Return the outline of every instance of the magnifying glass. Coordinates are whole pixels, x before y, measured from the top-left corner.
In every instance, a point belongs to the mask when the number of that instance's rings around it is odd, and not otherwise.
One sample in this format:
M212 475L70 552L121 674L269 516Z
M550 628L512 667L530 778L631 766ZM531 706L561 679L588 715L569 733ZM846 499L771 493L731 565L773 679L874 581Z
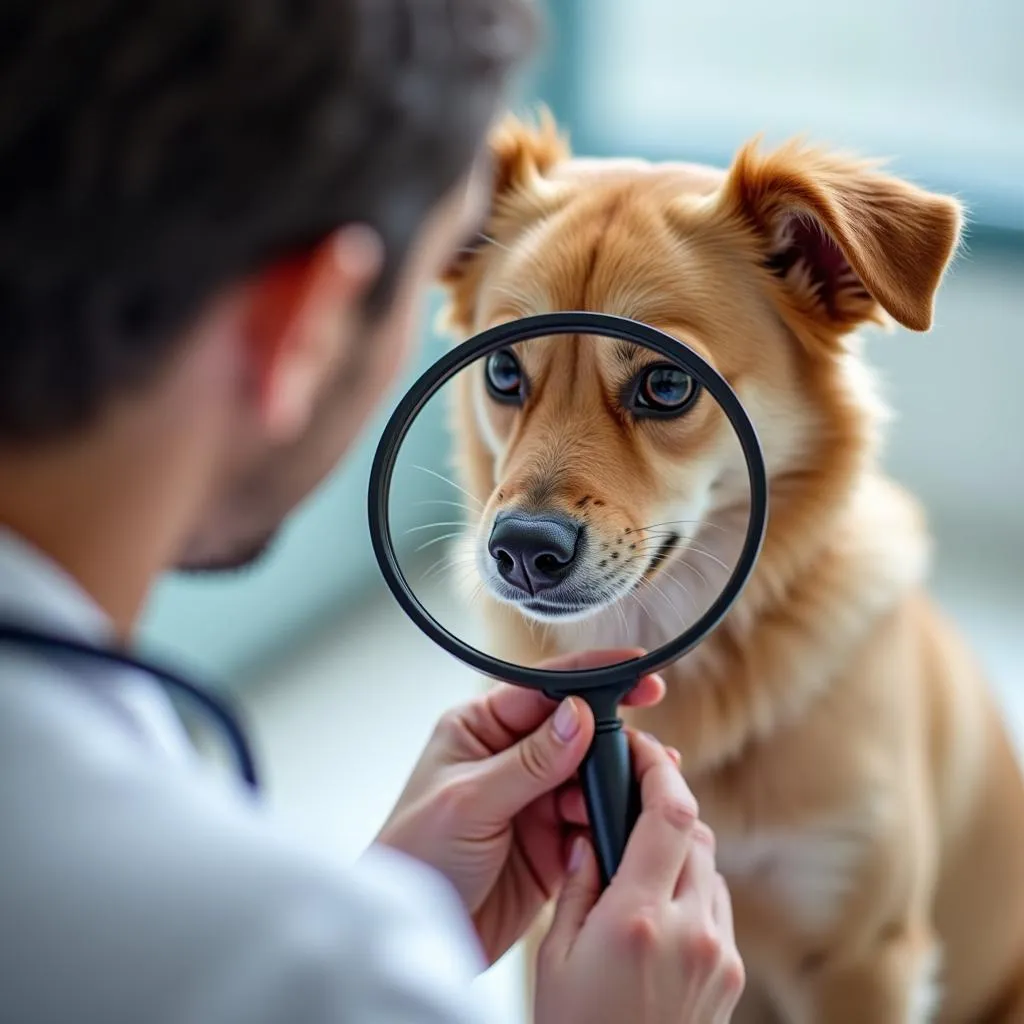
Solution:
M744 587L760 552L767 521L767 483L764 459L754 426L732 388L705 358L670 334L631 319L590 312L558 312L523 318L491 328L449 351L419 378L400 402L383 431L371 471L368 508L372 544L386 583L405 613L436 645L488 677L543 691L555 700L579 696L593 709L597 731L580 773L603 884L616 872L639 811L639 796L618 706L639 680L687 655L721 621ZM537 667L541 659L595 649L644 649L648 654L595 668L562 671Z

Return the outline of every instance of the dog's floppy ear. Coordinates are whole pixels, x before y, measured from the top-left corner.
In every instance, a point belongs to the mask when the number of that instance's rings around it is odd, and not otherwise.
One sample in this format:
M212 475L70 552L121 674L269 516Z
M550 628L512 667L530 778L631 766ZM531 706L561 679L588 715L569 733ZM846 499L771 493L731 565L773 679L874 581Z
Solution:
M868 320L885 323L885 313L904 327L925 332L932 325L935 293L958 245L962 223L961 205L950 197L935 195L878 170L878 164L830 153L792 142L765 156L754 141L738 153L719 198L723 211L757 233L766 265L783 283L787 304L810 323L837 337Z
M450 291L453 301L450 317L456 322L467 326L471 319L471 306L483 258L489 249L508 245L513 237L545 214L556 192L546 177L555 165L570 157L570 148L547 108L541 108L535 125L508 114L492 131L488 141L488 153L491 170L491 191L489 207L479 228L464 244L442 274L441 281Z

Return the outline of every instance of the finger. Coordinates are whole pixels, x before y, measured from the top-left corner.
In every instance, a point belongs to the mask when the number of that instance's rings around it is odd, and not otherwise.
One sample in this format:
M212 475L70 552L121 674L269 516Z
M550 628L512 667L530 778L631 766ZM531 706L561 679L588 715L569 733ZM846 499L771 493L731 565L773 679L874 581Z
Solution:
M558 819L566 823L579 826L584 826L590 823L584 795L582 789L577 782L571 782L560 789L556 795L555 810ZM665 747L664 749L678 771L681 762L681 756L678 750L672 747ZM631 737L635 734L635 730L625 730Z
M627 726L625 730L628 736L634 764L634 769L639 779L648 768L658 763L661 757L667 756L673 763L681 760L680 752L675 748L666 746L656 737L650 734ZM696 801L684 780L684 787L696 806Z
M570 825L585 827L590 823L584 795L581 788L577 785L572 785L560 791L557 798L557 811L560 820Z
M734 922L730 893L726 881L720 874L716 874L712 907L713 919L729 945L735 945Z
M562 840L562 845L564 862L567 867L572 863L572 855L574 846L577 840L581 838L590 843L591 839L589 832L584 829L578 828L572 828L565 831Z
M623 706L636 707L649 707L657 705L664 697L667 690L666 682L660 674L651 674L643 677L637 684L624 698L622 702Z
M655 741L642 734L632 737L634 763L641 790L641 813L626 848L621 865L612 884L628 885L660 898L673 897L683 867L688 857L698 816L697 803L678 770L663 748Z
M681 764L681 753L674 747L666 746L662 743L663 748L673 762L678 768ZM627 726L625 730L630 739L631 745L634 736L640 735L640 731ZM657 739L649 734L644 734L650 740L656 743L661 743Z
M481 699L473 701L462 710L461 716L466 727L492 754L503 750L537 728L555 709L556 703L541 692L507 684L499 684L488 691ZM589 651L565 655L539 663L538 668L565 671L601 667L635 659L646 653L643 648L621 648ZM633 706L652 706L664 697L665 685L661 677L647 676L638 684L624 702Z
M696 919L710 924L714 920L713 909L716 896L718 875L715 864L714 837L709 828L702 822L697 822L693 827L690 851L679 877L675 894L676 901L685 906L690 919Z
M720 936L723 955L717 974L717 1000L719 1011L713 1018L724 1023L732 1019L732 1012L739 1002L745 987L745 968L736 945L731 900L727 884L721 875L716 875L713 908L715 926Z
M551 927L543 944L541 954L543 958L553 957L558 963L568 956L579 932L600 895L600 879L595 854L588 840L579 835L573 845L568 864L569 875L558 898Z
M461 710L460 715L466 728L493 754L506 749L523 737L538 728L553 712L557 706L557 702L538 691L507 684L499 684Z
M475 769L479 783L481 813L497 822L509 820L537 799L555 790L575 774L586 754L594 735L594 720L592 711L581 698L571 697L562 702L548 720L522 740L492 757L478 763Z

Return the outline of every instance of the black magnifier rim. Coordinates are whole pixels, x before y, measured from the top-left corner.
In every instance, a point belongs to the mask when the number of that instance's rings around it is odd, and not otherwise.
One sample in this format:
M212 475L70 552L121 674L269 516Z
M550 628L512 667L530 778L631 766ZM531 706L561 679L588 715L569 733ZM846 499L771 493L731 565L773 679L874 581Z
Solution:
M645 675L663 669L684 655L717 626L746 585L763 545L768 513L768 487L764 458L754 425L728 382L697 353L672 336L641 322L608 314L578 311L561 311L522 318L485 330L449 351L423 373L403 397L384 428L371 468L368 498L369 529L374 552L386 583L405 613L435 643L462 662L488 676L535 689L567 694L620 689L624 692ZM660 354L692 375L722 408L740 440L747 467L751 493L750 518L740 555L724 588L703 616L670 642L640 657L598 668L575 670L547 670L512 664L476 649L447 630L424 608L409 585L399 565L390 528L389 507L391 481L401 446L412 424L433 395L461 371L492 351L543 336L589 334L635 343Z

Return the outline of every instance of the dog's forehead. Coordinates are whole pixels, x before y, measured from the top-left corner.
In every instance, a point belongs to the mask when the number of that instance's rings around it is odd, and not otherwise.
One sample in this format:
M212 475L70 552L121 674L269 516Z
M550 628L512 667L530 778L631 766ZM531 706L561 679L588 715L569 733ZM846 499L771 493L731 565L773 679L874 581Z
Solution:
M534 374L553 371L568 371L577 382L582 383L589 379L618 379L622 374L635 371L638 367L660 359L658 353L638 344L605 336L589 334L575 334L539 338L515 346L517 356L528 373Z
M602 312L651 324L687 341L731 336L735 324L761 322L762 295L741 273L746 266L759 266L743 248L721 242L722 219L715 215L713 195L725 177L723 171L691 164L649 164L634 160L568 161L554 172L563 176L564 198L553 211L513 237L492 262L481 291L480 320L482 325L516 316L571 309ZM619 368L605 356L606 378ZM732 361L723 349L723 368L728 369ZM555 358L544 354L545 364Z
M591 186L601 184L628 184L635 183L667 189L681 195L708 195L716 191L724 182L726 172L719 168L688 162L652 162L639 159L573 158L555 166L550 175L551 182L571 186Z

